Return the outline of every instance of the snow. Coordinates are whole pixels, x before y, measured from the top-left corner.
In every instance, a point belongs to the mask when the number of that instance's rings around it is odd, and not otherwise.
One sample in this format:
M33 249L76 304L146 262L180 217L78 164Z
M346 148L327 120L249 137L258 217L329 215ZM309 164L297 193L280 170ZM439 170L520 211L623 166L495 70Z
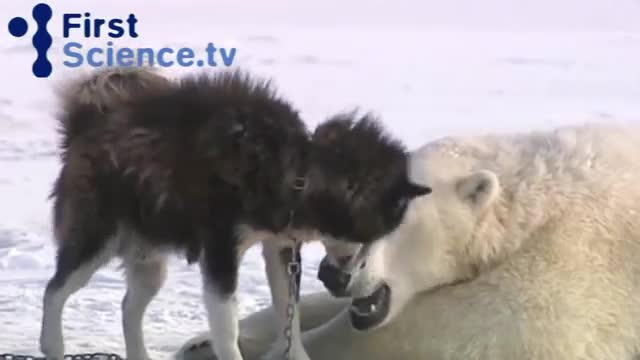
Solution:
M163 2L147 0L102 2L88 5L80 0L51 1L54 13L91 11L94 17L125 17L132 12L139 16L139 40L116 40L117 45L162 46L167 44L203 48L207 42L238 47L238 64L259 74L273 77L284 95L291 99L311 127L333 113L356 106L379 114L392 131L412 148L440 136L495 131L529 130L585 121L639 121L640 113L640 29L638 0L578 0L522 2L503 0L469 1L401 0L392 2L357 0L348 2L333 0L311 3L288 0L233 2L229 0ZM79 70L62 69L59 56L54 59L54 77L45 80L32 77L29 67L35 56L27 37L18 40L4 33L0 37L0 263L0 352L37 354L42 291L53 270L54 250L51 240L49 191L59 165L54 119L55 109L53 91L60 80ZM107 351L124 352L119 308L124 291L121 272L116 261L96 274L89 285L70 299L63 318L68 352ZM145 324L146 338L152 357L163 360L194 334L206 328L198 270L177 259L172 262L168 282L148 309ZM251 249L242 263L240 286L240 311L243 316L270 303L259 247ZM315 277L316 267L324 252L316 243L304 248L303 293L322 289ZM0 14L29 16L32 3L1 2ZM58 30L53 52L58 52L63 43ZM57 16L49 27L55 35L60 26ZM171 76L192 69L167 69ZM104 46L106 39L94 39L88 42Z

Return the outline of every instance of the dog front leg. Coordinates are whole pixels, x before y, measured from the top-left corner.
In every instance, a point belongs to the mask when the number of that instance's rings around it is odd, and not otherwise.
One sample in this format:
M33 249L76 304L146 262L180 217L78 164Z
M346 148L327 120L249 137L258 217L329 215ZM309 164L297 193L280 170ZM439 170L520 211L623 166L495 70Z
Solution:
M239 335L236 293L239 262L239 255L237 251L237 244L232 229L229 229L226 238L217 234L217 238L208 239L204 247L204 251L200 260L200 265L203 278L204 302L208 315L208 321L213 344L214 352L218 360L243 360L238 344Z
M265 261L267 277L270 286L273 306L276 320L277 338L276 342L269 353L263 358L268 359L286 359L285 353L288 342L288 337L285 332L290 334L292 360L310 360L302 343L299 312L297 304L299 296L301 269L299 264L299 272L295 276L296 294L291 299L290 292L290 276L288 272L289 263L295 258L300 265L300 246L284 247L277 241L270 241L268 240L263 243L263 254ZM291 324L289 324L289 311L293 310L292 316L293 316ZM294 308L289 309L290 305Z

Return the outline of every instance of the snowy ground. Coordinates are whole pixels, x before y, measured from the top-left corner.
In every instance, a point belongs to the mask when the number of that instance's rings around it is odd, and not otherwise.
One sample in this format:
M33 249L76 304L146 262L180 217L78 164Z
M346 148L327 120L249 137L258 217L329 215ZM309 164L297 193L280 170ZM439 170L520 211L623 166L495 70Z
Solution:
M178 43L199 48L210 41L237 47L239 64L260 74L273 76L284 94L298 106L311 127L333 112L356 106L379 113L392 131L413 147L443 135L497 131L528 130L586 121L640 121L640 106L640 3L629 0L592 0L538 1L516 7L513 1L487 0L480 3L460 0L446 2L409 0L389 2L357 0L351 2L325 1L306 6L292 0L266 2L254 0L238 5L229 1L185 1L163 4L157 1L111 1L89 6L77 0L53 2L54 11L91 11L96 15L124 17L134 11L140 19L141 36L136 45L155 46ZM0 352L37 353L42 291L52 271L54 249L51 244L47 196L58 167L52 88L70 72L57 67L54 76L49 80L34 79L28 71L34 55L27 38L17 40L0 33L0 330ZM123 351L119 304L125 290L116 263L96 274L89 287L72 297L65 311L65 333L68 352ZM159 359L166 358L193 334L206 328L198 271L177 260L172 263L168 284L150 306L146 320L146 337L152 354ZM254 248L246 255L241 272L240 309L243 315L270 303L259 250ZM317 245L305 248L304 293L322 288L315 278L315 268L323 252ZM0 22L30 13L30 3L0 4ZM54 22L50 28L55 32L60 25Z

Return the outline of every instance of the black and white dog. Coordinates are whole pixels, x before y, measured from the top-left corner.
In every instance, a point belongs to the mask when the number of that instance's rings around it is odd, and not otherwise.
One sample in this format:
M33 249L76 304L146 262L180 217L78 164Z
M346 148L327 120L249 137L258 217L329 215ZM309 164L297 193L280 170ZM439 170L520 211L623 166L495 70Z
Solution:
M68 297L86 284L93 273L115 256L123 260L127 283L127 292L122 304L126 357L132 360L147 360L148 356L143 339L142 320L146 307L165 281L167 256L175 251L184 253L190 263L199 261L204 281L205 302L217 357L222 360L242 360L237 341L238 333L234 294L236 289L239 262L243 252L253 244L263 240L267 271L275 306L280 310L279 327L282 334L288 324L286 309L289 299L289 285L286 265L300 245L292 240L291 235L305 240L311 237L295 231L285 234L300 200L299 178L305 174L309 135L298 114L288 102L277 96L270 83L237 71L187 77L179 81L171 81L149 69L107 69L73 82L61 94L62 167L53 190L55 236L58 246L57 268L45 291L43 320L40 346L47 359L62 360L64 350L60 315ZM294 359L308 359L300 341L297 311L292 332ZM273 352L284 350L281 343Z
M45 291L41 349L48 359L61 360L64 352L61 316L67 298L86 284L93 273L115 256L123 259L128 289L122 304L127 359L149 359L143 340L142 320L145 309L165 281L167 255L181 251L191 263L199 261L203 277L205 300L215 353L220 360L242 360L238 342L238 326L235 303L238 264L245 250L262 240L268 279L277 316L278 341L267 358L283 359L288 322L289 278L285 265L299 252L300 242L325 237L364 243L398 225L410 199L430 192L429 188L409 182L407 172L407 155L402 145L386 134L370 115L356 120L355 114L338 115L318 127L311 137L291 104L276 95L270 83L239 72L224 72L213 75L190 76L176 83L145 69L108 69L74 82L62 92L62 167L54 188L54 226L58 249L57 268ZM293 356L296 360L308 359L300 338L299 315L295 310L291 332ZM326 242L327 251L337 263L346 242Z
M313 208L309 213L315 227L327 235L323 239L327 254L319 266L318 277L335 297L351 297L350 287L355 268L366 266L368 249L374 241L394 231L403 222L410 203L413 199L430 193L431 189L424 185L417 184L410 180L411 167L409 154L402 143L386 132L381 124L369 115L357 119L354 113L335 116L318 127L312 137L312 159L308 176L309 193L305 195L305 205ZM386 314L390 289L382 287L369 296L353 299L350 313L353 325L357 329L379 322Z

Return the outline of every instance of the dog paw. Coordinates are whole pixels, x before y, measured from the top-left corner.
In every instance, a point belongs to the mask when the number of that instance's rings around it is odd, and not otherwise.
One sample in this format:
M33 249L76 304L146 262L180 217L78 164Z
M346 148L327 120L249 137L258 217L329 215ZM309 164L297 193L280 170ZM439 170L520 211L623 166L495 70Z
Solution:
M139 353L127 354L126 359L129 360L152 360L145 350L144 352Z
M64 348L62 336L58 336L55 334L43 334L40 339L40 350L45 356L46 360L64 360Z

